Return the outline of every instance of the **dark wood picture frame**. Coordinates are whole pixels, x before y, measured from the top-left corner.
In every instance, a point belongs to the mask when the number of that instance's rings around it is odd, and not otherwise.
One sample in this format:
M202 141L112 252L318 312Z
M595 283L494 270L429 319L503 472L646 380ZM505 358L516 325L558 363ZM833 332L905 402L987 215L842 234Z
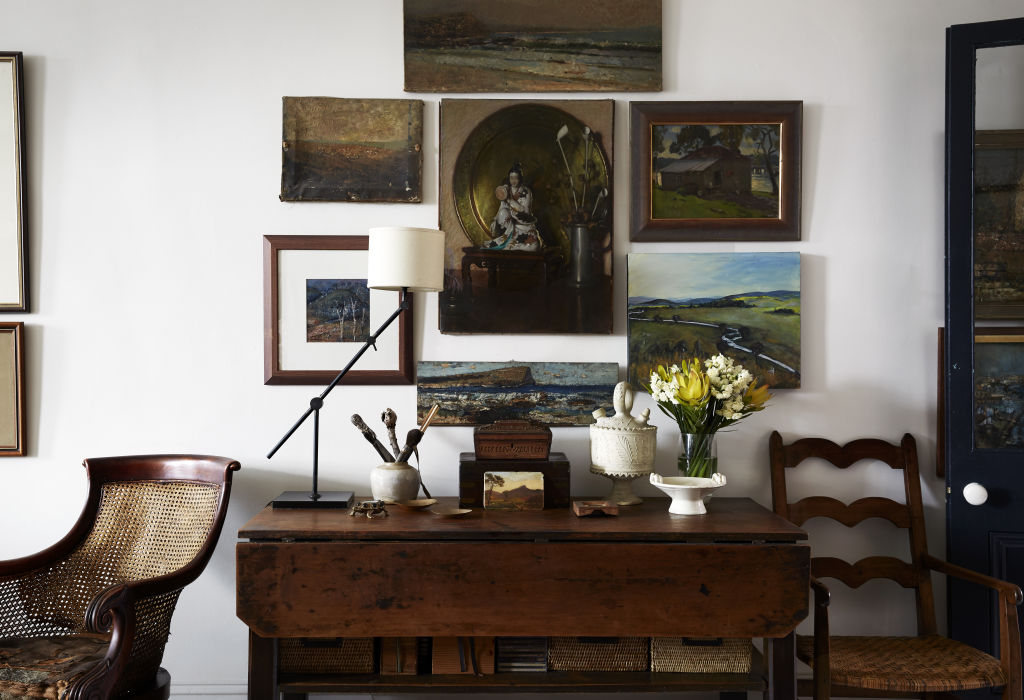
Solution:
M1 322L0 327L0 334L13 334L12 356L0 358L0 378L10 370L12 381L13 396L0 396L0 417L3 413L6 406L12 408L14 413L12 417L15 423L13 441L9 444L0 444L0 457L26 456L25 440L26 436L25 421L25 365L24 324L20 322ZM0 386L5 385L6 381L0 380Z
M0 134L0 139L13 138L14 162L9 165L14 172L14 193L3 193L3 197L14 202L14 209L9 216L0 210L0 240L11 240L12 244L9 251L6 244L0 248L0 281L8 275L17 276L16 285L17 293L9 298L0 298L0 312L29 312L27 209L25 202L26 182L25 151L26 147L23 54L19 52L0 52L0 66L9 63L12 71L12 92L0 101L0 110L6 109L8 96L10 100L12 123L12 134ZM9 225L17 229L10 238L2 229ZM8 285L4 283L0 287L7 289Z
M316 251L364 251L368 249L369 237L364 235L352 236L266 235L263 242L264 272L264 384L272 385L328 384L351 357L345 353L339 354L337 367L318 369L282 369L280 361L280 325L279 252L289 250ZM399 318L395 329L388 329L381 337L397 333L398 361L395 369L352 369L339 383L345 385L387 385L412 384L415 380L415 365L412 346L413 326L412 294L409 293L410 307ZM354 346L353 355L358 346Z
M802 126L802 101L760 101L756 102L630 102L630 144L632 188L630 239L634 241L800 241ZM653 180L652 128L656 125L676 125L711 125L780 124L779 165L779 216L772 218L703 218L655 219L652 212Z

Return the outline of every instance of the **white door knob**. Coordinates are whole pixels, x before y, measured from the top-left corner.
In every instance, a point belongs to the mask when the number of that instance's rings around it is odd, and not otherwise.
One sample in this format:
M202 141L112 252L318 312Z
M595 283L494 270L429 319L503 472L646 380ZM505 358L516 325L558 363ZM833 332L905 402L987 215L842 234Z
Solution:
M971 482L964 487L963 494L965 501L969 504L975 506L979 506L985 503L988 498L988 492L986 488L977 482Z

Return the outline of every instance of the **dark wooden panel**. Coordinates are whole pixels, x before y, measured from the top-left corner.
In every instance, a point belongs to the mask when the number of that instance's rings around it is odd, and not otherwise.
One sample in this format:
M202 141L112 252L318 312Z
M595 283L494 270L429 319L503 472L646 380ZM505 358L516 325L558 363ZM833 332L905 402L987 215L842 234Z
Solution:
M264 636L334 636L344 629L346 636L628 636L707 636L711 619L714 637L779 637L791 631L806 615L810 548L800 545L553 543L416 542L332 543L238 543L237 548L237 614L251 629Z
M709 513L703 516L673 516L667 512L668 500L663 498L645 499L643 504L620 509L620 516L608 518L577 518L569 509L520 512L476 510L464 518L446 519L432 515L429 511L405 511L399 508L389 508L390 517L372 520L351 517L345 512L314 511L266 508L250 520L239 532L239 538L258 540L342 540L346 541L415 540L575 540L675 542L765 541L774 542L793 542L807 539L804 531L748 498L722 498L717 496L708 503ZM441 498L439 505L457 505L457 498Z

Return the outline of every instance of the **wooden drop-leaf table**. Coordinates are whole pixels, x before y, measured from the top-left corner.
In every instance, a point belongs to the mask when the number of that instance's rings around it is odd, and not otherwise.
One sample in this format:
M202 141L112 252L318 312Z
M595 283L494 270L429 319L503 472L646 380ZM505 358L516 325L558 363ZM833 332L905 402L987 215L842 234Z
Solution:
M250 627L249 700L277 700L279 691L291 700L311 692L348 693L546 691L600 691L767 690L770 698L796 698L794 630L808 612L809 558L806 533L748 498L714 497L705 516L672 516L667 511L667 499L647 499L642 505L621 508L618 516L577 517L568 509L520 512L476 510L458 519L392 507L388 518L351 517L347 511L264 509L240 529L237 550L237 616ZM766 638L767 659L756 655L751 674L719 674L587 672L505 673L483 676L290 676L277 673L278 638L405 637L414 636L661 636ZM450 497L438 505L456 505Z

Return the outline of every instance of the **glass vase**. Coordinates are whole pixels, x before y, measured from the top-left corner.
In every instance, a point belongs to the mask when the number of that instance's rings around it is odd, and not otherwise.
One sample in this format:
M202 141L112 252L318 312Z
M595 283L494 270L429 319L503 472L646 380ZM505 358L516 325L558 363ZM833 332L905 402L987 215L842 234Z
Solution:
M680 475L690 477L709 478L718 471L717 445L715 433L681 433L680 450L677 464Z

